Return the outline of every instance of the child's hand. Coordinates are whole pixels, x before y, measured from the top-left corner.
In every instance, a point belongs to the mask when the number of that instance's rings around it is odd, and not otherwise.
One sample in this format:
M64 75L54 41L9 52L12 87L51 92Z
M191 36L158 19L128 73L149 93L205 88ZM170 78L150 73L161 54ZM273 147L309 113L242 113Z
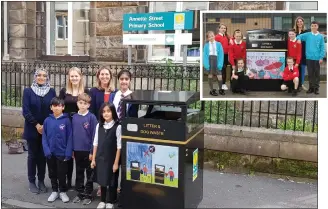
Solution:
M92 161L92 159L93 155L91 154L89 154L89 160Z
M323 62L323 60L319 60L319 64L322 64Z
M301 40L297 40L297 43L301 44L302 43Z
M235 72L236 67L237 66L232 66L232 68Z
M91 164L91 168L94 169L96 167L96 163L95 160L92 160Z
M294 64L296 65L294 66L298 68L299 65L298 64Z
M232 78L234 79L238 79L238 76L237 75L233 75Z
M118 164L114 163L113 168L113 173L115 173L118 169Z

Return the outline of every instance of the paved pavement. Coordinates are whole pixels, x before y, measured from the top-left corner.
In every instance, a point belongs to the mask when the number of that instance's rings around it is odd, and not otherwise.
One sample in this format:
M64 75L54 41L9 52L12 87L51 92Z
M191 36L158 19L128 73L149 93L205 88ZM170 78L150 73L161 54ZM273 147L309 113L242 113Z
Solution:
M294 97L286 92L268 92L264 91L260 92L260 91L255 92L253 91L247 92L247 94L246 95L236 94L232 93L230 89L227 91L225 91L226 95L222 96L221 95L217 96L211 96L209 93L209 86L207 81L203 83L203 98L216 98L221 99L228 98L326 98L327 96L327 83L325 82L321 82L320 87L320 94L318 95L312 94L308 94L304 91L299 92L297 96L298 97ZM214 85L215 89L217 87L217 83L215 83ZM309 84L305 83L306 87L307 86ZM228 82L228 87L230 87L229 83Z
M204 177L204 197L199 208L287 208L317 208L317 183L308 183L279 179L267 176L251 176L239 174L231 174L216 172L218 171L205 170ZM26 168L26 163L27 153L16 155L8 155L6 146L2 145L2 202L5 208L18 208L46 208L46 206L53 208L85 208L78 204L68 203L64 204L59 200L53 203L47 203L48 194L42 194L36 195L29 192L27 183ZM99 201L97 198L88 208L95 208ZM68 194L72 199L75 194L71 190ZM46 177L46 185L50 187L50 181Z

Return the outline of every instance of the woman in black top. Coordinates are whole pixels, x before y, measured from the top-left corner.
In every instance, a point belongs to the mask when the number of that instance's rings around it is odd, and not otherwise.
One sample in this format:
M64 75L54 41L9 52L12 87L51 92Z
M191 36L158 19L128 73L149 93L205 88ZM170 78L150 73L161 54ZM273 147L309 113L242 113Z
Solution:
M74 114L78 112L77 101L78 99L78 95L82 93L89 93L88 89L84 87L84 79L82 73L80 69L76 67L74 67L69 70L66 84L66 88L61 89L59 97L63 99L65 102L65 107L64 112L69 114L69 115L71 119ZM73 158L68 161L67 184L68 188L71 188L73 169Z
M299 72L300 70L299 78L300 82L299 87L299 91L302 86L302 89L306 91L307 89L304 85L305 74L306 66L306 62L305 47L305 43L303 40L302 45L302 49L301 66L299 66ZM304 23L304 19L300 16L295 19L294 29L296 33L296 37L297 36L304 33L308 32L308 30L306 30Z

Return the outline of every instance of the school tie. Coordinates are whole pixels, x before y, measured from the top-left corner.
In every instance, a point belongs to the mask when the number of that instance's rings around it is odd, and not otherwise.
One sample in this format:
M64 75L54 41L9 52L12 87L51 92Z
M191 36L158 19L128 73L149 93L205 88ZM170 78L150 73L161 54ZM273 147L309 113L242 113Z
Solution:
M123 102L124 96L125 95L121 94L120 102L119 102L117 110L118 117L120 120L123 116Z

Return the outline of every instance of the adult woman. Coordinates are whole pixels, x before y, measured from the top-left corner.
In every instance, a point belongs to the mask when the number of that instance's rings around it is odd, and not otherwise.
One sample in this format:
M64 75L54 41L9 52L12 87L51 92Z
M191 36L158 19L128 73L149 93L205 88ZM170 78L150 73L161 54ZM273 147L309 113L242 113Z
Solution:
M305 74L306 64L305 46L305 42L302 42L302 54L301 63L300 61L301 66L299 66L300 75L299 78L300 83L299 88L299 90L301 86L306 92L307 88L304 85ZM297 36L306 32L308 32L305 27L304 23L304 19L300 16L295 19L294 29L296 32L296 36Z
M67 77L66 88L61 89L59 96L60 98L64 100L65 104L65 107L64 112L69 114L71 119L74 114L78 112L77 102L78 98L78 95L82 93L89 93L88 88L87 90L84 86L84 81L82 73L80 69L76 67L72 67L69 71ZM73 158L68 161L67 166L68 164L67 177L67 185L68 189L70 189L72 184L73 164Z
M101 106L104 102L109 102L110 100L111 92L113 91L113 87L111 85L112 75L111 71L107 68L105 67L101 67L96 74L97 86L90 89L91 103L89 110L99 119L99 112L98 112Z
M97 71L96 76L96 80L97 82L96 87L91 88L90 90L91 104L89 109L97 118L99 121L99 110L102 105L104 102L108 102L110 101L111 93L114 89L111 84L112 78L113 78L112 73L107 67L102 67ZM101 191L99 186L98 189L97 196L101 196Z
M224 53L224 62L222 70L222 89L224 90L228 90L228 88L226 84L226 69L229 64L228 54L229 50L229 46L231 41L229 36L227 32L227 26L223 24L220 24L217 30L218 32L218 33L215 37L215 41L220 42L222 46Z
M47 188L45 186L44 181L46 169L46 161L43 150L42 143L42 138L43 124L44 120L48 117L51 112L50 107L50 102L56 95L54 88L50 88L50 84L48 72L44 69L39 69L35 71L34 78L33 82L30 88L25 88L23 94L23 99L22 112L25 119L23 137L27 140L28 146L28 170L29 190L33 193L47 192ZM36 185L36 171L37 170L38 181L38 185Z

